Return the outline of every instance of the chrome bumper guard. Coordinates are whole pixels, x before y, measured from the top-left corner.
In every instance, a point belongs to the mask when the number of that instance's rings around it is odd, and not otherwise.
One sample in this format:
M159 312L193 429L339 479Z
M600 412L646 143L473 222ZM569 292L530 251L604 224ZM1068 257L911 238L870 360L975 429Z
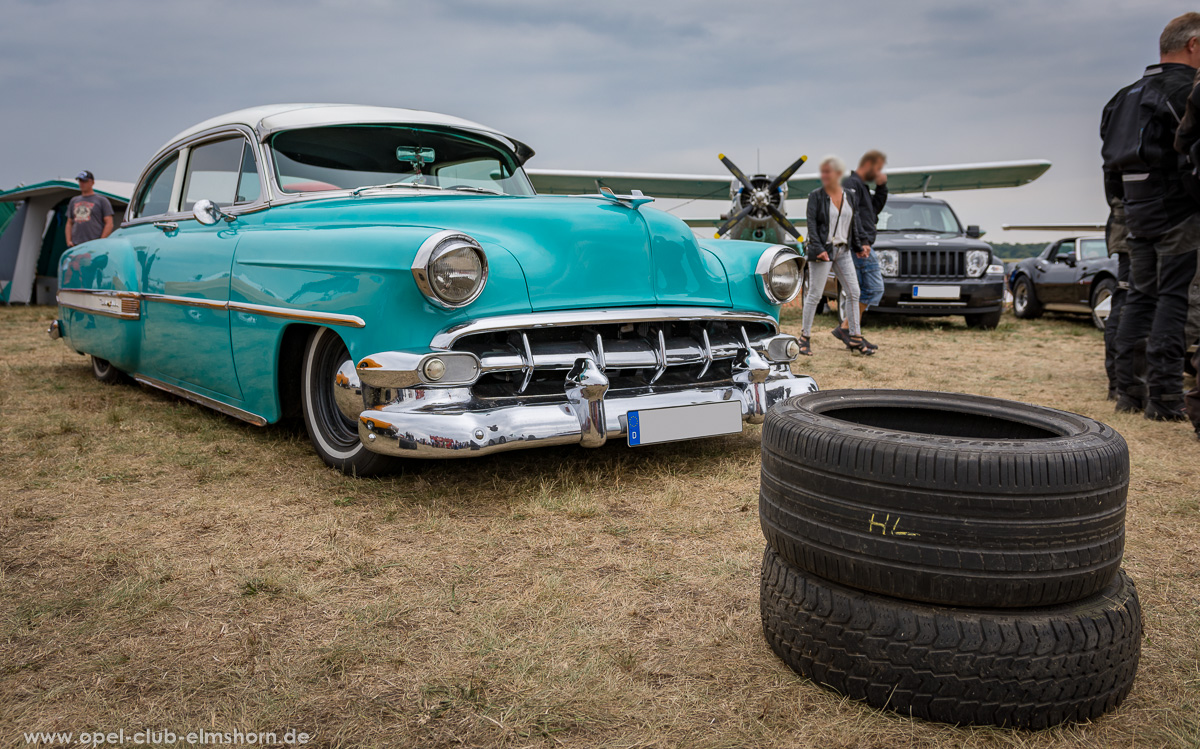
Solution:
M778 401L818 389L812 377L792 375L788 361L777 361L783 339L794 340L791 336L776 335L753 346L748 338L733 352L732 381L663 387L652 384L610 392L609 378L593 356L576 356L563 378L563 397L476 398L469 386L490 367L473 354L433 349L422 352L388 352L364 358L357 368L366 409L360 415L358 429L361 442L372 451L393 456L420 458L461 458L542 446L577 444L586 447L601 447L611 438L628 435L628 412L729 401L740 402L743 422L761 423L767 410Z

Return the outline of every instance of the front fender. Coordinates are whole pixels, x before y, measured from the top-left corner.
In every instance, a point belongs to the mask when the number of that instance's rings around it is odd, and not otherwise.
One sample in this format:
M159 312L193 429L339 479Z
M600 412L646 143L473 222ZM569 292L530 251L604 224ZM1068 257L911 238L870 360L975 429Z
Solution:
M716 256L722 264L729 281L729 288L732 305L734 309L759 311L773 316L778 320L780 305L771 304L762 293L759 280L755 272L756 266L762 254L769 248L773 246L765 243L739 240L721 240L711 239L700 242L701 247Z
M234 260L230 298L236 302L356 316L365 322L365 327L336 326L354 361L379 351L427 346L435 333L454 324L484 315L512 314L530 311L529 293L521 267L511 253L497 244L480 239L488 260L488 282L478 300L459 310L447 310L429 302L417 287L410 268L421 244L441 227L354 226L295 230L245 231ZM231 337L236 367L248 409L273 421L279 418L280 408L277 392L279 355L285 329L295 321L237 311L231 318Z

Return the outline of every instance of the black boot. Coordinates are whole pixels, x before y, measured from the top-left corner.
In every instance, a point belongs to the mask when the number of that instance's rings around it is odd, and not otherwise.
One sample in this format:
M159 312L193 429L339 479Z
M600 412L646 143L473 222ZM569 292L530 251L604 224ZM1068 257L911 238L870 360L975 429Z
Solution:
M1117 393L1115 411L1118 413L1140 413L1145 411L1147 406L1145 388L1139 385L1123 390L1118 388Z
M1157 421L1166 421L1175 422L1188 420L1187 415L1183 407L1183 396L1179 394L1158 394L1152 392L1145 410L1145 418Z

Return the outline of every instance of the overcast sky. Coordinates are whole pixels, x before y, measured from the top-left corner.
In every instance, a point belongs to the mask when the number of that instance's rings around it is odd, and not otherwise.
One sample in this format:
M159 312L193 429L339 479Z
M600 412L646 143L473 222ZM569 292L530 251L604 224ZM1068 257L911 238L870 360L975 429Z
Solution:
M547 168L721 173L716 154L724 151L747 170L778 171L800 154L836 153L850 160L869 147L884 149L894 167L1029 158L1048 158L1055 166L1037 182L1023 188L947 194L965 222L980 223L995 241L1033 241L1046 235L1000 231L1001 223L1101 221L1106 217L1098 166L1098 116L1108 98L1157 58L1157 38L1165 22L1192 5L1154 0L1057 0L850 2L655 0L640 3L543 0L404 2L397 0L208 0L186 3L143 0L0 0L0 188L93 169L98 178L132 181L155 150L177 131L216 114L255 104L298 101L366 103L435 110L490 124L532 145L539 152L530 165ZM708 202L679 208L680 215L714 215L725 206Z

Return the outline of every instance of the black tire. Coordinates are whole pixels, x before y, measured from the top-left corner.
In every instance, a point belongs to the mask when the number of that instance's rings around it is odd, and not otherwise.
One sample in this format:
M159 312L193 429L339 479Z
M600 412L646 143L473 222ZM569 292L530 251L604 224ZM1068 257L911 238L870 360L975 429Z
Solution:
M1018 277L1013 286L1013 310L1016 317L1022 319L1035 319L1042 316L1044 309L1036 294L1036 288L1029 278L1023 275Z
M1142 616L1136 588L1124 572L1119 572L1100 593L1077 603L1056 607L1019 610L960 609L909 603L832 584L794 568L769 547L765 551L761 581L761 611L765 637L773 651L793 670L821 685L872 706L920 718L962 725L989 725L1033 729L1094 719L1118 706L1132 688L1140 655Z
M90 356L93 375L99 381L106 384L121 384L129 381L129 377L125 373L118 369L107 360L94 356Z
M327 328L320 328L313 332L305 347L301 370L300 397L305 426L315 451L326 464L351 475L360 476L376 475L394 467L394 460L368 450L359 439L356 418L352 419L338 407L335 391L335 379L340 369L348 362L354 367L347 348L337 333Z
M1099 315L1096 311L1096 307L1107 299L1111 299L1117 288L1117 284L1116 280L1110 277L1106 277L1097 283L1092 292L1090 301L1091 315L1093 323L1099 330L1104 330L1106 326L1107 314Z
M998 327L1002 317L1002 310L997 310L993 312L970 314L965 315L965 320L967 327L974 329L981 329L992 330Z
M1087 597L1104 588L1121 565L1129 470L1128 447L1114 429L1086 417L1021 403L961 394L879 390L829 390L801 395L772 408L763 429L760 517L766 539L793 565L834 582L885 595L949 606L1026 607L1059 604Z

